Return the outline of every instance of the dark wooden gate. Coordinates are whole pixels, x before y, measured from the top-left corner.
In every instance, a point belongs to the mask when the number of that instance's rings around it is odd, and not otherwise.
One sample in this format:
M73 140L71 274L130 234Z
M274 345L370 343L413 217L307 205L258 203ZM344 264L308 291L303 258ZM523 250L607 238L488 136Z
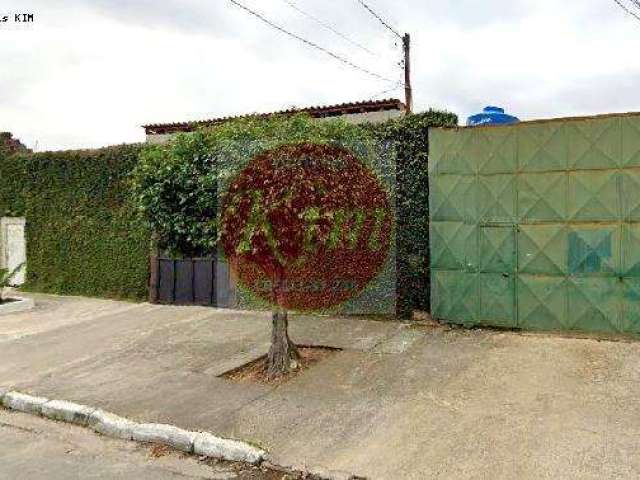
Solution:
M216 286L216 258L199 258L177 259L151 257L149 299L151 303L183 305L195 305L216 306L217 301Z

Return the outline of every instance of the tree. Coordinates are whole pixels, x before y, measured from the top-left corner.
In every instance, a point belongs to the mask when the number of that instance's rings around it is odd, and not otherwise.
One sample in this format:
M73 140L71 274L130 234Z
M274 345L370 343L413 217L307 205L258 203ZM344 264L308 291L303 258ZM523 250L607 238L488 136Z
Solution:
M377 274L387 257L392 238L393 215L388 194L375 174L350 151L340 146L307 142L279 146L257 155L236 177L226 192L221 203L221 238L223 247L241 282L276 307L272 317L272 344L268 358L268 372L271 377L290 371L298 362L297 350L287 335L288 309L314 311L331 308L357 295Z
M267 358L269 377L282 375L296 368L299 358L297 348L288 335L288 310L316 311L333 307L361 292L384 264L393 235L393 214L388 193L376 172L393 173L392 161L380 153L380 147L374 136L362 128L339 121L317 122L304 114L292 117L250 118L232 122L188 136L181 136L168 146L152 146L143 154L134 181L139 205L166 250L187 254L213 248L217 241L222 247L242 286L272 306L272 344ZM214 223L214 209L218 214Z

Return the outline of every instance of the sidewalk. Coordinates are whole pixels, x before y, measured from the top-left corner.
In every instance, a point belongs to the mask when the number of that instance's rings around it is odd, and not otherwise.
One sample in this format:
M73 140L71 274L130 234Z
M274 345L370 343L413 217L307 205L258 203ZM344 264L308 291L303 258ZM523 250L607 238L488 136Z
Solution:
M166 449L123 440L116 440L99 435L85 428L48 420L27 414L11 412L0 409L0 449L2 461L0 465L0 477L7 479L46 480L101 479L171 480L215 479L220 480L287 480L291 477L251 465L233 464L228 462L202 461L197 458Z
M24 392L96 406L139 421L170 423L187 429L207 431L256 443L269 451L277 463L297 468L313 467L350 472L375 479L426 478L536 478L637 478L640 473L640 418L637 414L640 386L640 342L614 342L495 332L417 328L391 322L309 317L293 319L290 333L296 343L338 347L342 350L280 387L231 382L217 376L267 352L271 325L267 314L229 312L197 307L169 307L100 300L37 296L35 312L0 317L0 383Z

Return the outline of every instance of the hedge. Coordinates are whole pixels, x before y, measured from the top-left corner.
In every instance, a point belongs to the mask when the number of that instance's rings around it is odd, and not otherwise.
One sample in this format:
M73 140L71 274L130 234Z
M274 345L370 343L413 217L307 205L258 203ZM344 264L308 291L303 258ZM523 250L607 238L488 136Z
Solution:
M409 316L412 310L430 311L429 240L428 130L432 127L455 126L458 122L457 115L444 111L430 110L424 113L409 115L382 124L370 126L395 152L396 159L397 205L397 311L400 316Z
M17 161L15 156L10 156L0 150L0 217L9 216L19 217L24 216L26 206L25 203L25 187L26 177L25 164L24 160Z
M0 212L6 215L27 217L27 246L28 268L25 289L58 294L91 296L139 300L147 297L148 260L150 233L139 219L130 201L129 177L138 160L141 145L125 145L95 150L70 151L15 155L0 160Z
M132 201L129 178L138 161L142 145L129 145L90 151L74 151L22 154L5 157L0 153L0 216L27 216L28 261L27 289L54 293L136 299L146 299L150 234L140 220ZM428 198L428 131L429 127L457 125L457 118L454 113L430 111L368 127L395 150L397 183L397 249L398 311L406 315L414 309L429 310L429 286L428 255L429 249Z

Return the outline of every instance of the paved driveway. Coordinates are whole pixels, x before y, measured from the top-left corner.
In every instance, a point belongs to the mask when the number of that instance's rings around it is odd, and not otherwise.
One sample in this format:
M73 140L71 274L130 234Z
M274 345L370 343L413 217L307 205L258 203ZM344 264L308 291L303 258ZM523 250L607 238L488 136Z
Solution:
M395 323L333 318L296 318L292 323L292 336L297 343L336 346L344 349L281 387L232 383L217 376L267 351L270 325L267 314L226 312L196 307L168 307L84 299L37 296L37 311L0 318L0 382L36 394L98 406L141 421L160 421L255 442L269 450L278 463L300 468L314 466L383 479L411 478L564 479L638 478L640 474L640 343L629 341L602 341L556 336L411 327Z

